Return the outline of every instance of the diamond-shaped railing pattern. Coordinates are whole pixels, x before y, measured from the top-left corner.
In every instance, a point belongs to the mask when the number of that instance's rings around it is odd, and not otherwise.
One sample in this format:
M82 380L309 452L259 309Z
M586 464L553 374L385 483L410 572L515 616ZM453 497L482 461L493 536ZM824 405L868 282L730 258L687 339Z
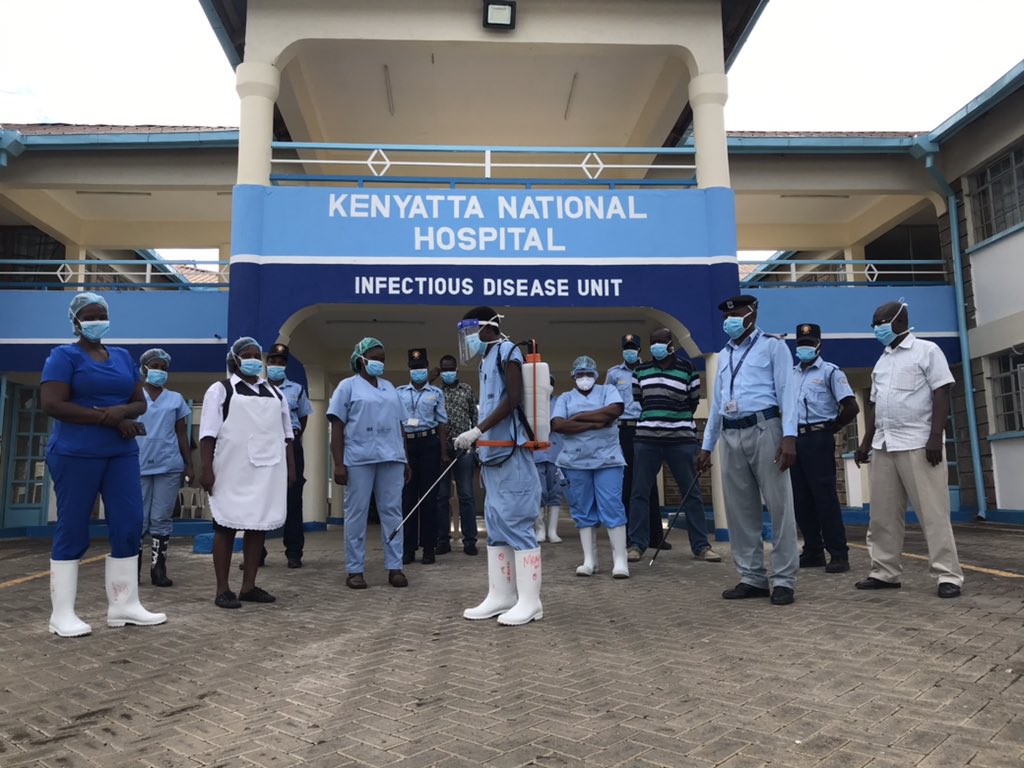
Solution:
M874 264L867 264L864 269L864 274L868 282L875 282L877 278L879 271Z
M386 153L380 149L375 149L368 158L366 163L370 170L374 176L383 176L391 166L391 162Z
M586 155L581 164L581 167L589 179L597 179L604 170L605 166L598 154L591 152Z
M59 280L63 283L67 283L71 278L74 272L67 263L59 265L56 271Z

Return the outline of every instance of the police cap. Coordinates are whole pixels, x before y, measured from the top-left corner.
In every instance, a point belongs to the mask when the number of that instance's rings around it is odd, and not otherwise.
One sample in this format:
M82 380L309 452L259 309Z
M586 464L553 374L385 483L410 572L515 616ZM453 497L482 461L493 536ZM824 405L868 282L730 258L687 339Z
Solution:
M796 328L796 340L798 344L805 340L809 341L820 342L821 338L821 327L816 324L808 323L806 324L799 324Z
M749 295L738 295L725 300L718 305L718 309L723 312L745 307L752 307L756 308L757 304L757 299Z
M427 349L423 348L408 349L408 368L413 369L424 368L428 367Z
M267 355L269 357L283 357L287 361L289 357L289 347L282 343L275 343L270 349Z
M641 345L641 341L639 335L628 333L623 335L621 341L622 349L640 349Z

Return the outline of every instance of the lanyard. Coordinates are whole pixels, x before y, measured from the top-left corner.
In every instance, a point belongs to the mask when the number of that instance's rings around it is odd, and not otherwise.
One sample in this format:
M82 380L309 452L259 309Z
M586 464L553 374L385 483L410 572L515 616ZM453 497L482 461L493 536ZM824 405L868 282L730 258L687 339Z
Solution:
M730 380L730 400L734 399L734 387L735 379L740 371L747 356L754 347L761 336L761 332L759 330L753 337L749 346L741 356L739 362L733 368L733 356L734 348L730 345L729 354L729 363L731 379Z
M422 389L417 389L416 387L412 387L412 391L410 393L410 399L411 409L413 417L418 416L418 405L427 388L426 384Z

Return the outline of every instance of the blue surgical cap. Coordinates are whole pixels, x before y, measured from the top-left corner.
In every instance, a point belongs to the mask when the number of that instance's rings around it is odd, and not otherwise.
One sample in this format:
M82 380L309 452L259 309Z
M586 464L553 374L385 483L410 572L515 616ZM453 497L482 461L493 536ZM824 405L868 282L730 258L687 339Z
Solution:
M262 348L258 342L252 337L241 337L232 344L227 357L229 361L236 357L242 349L251 346L256 346L262 355Z
M593 358L584 355L576 358L573 363L571 369L571 373L574 377L577 373L584 372L591 372L596 375L598 371L596 362Z
M169 367L171 364L171 357L165 350L158 348L153 348L144 352L140 358L140 371L154 360L163 360Z
M79 292L74 295L68 307L69 318L73 326L78 314L84 307L94 304L98 304L109 311L109 307L107 301L101 296L92 292Z
M358 364L358 360L368 351L374 348L379 347L383 348L383 344L378 339L371 337L365 337L356 344L350 357L351 366L353 371L358 373L359 369Z

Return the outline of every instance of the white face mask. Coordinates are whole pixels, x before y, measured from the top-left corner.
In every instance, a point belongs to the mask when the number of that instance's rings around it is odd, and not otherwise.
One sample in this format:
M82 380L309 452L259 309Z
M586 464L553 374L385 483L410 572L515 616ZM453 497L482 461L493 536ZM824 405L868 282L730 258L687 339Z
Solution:
M580 376L575 378L576 385L581 392L589 392L594 386L596 382L596 378L592 376Z

